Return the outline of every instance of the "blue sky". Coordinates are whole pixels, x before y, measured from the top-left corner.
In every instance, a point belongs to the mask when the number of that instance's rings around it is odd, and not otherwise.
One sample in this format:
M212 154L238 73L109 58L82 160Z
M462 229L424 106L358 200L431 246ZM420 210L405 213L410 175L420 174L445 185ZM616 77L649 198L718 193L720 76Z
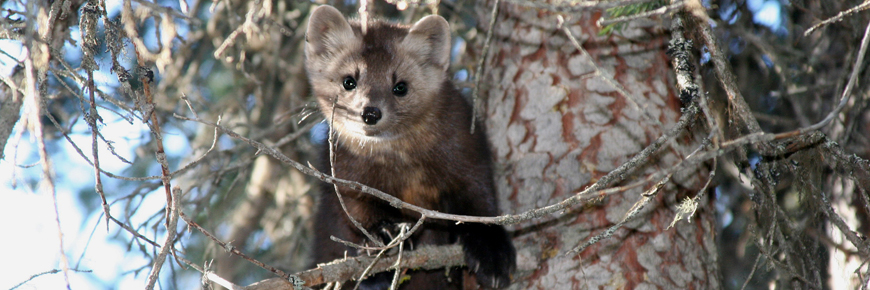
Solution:
M135 275L128 272L149 265L149 261L136 249L128 250L126 245L118 240L131 240L129 233L119 231L118 225L111 224L107 232L99 200L82 200L79 193L85 190L94 191L94 171L63 137L47 141L55 183L59 217L64 246L64 253L72 267L92 272L70 272L72 289L139 289L144 286L148 271ZM0 251L0 289L8 289L39 273L61 268L58 226L52 195L44 180L35 140L28 132L24 132L19 142L13 137L3 149L6 157L0 161L0 193L3 201L0 205L0 232L9 233L9 238L0 239L0 248L15 250ZM150 138L147 126L138 122L131 124L109 110L97 109L104 122L99 128L107 140L113 141L118 154L128 160L134 160L134 150ZM0 49L16 59L0 54L0 75L9 76L12 70L23 58L26 52L19 41L0 40ZM164 130L164 142L168 156L181 157L191 152L185 135L176 129L167 126ZM165 201L162 194L148 194L139 207L138 214L130 218L130 224L138 224L163 208ZM101 90L112 91L118 86L117 77L109 72L110 59L98 57L99 71L94 71L95 82ZM66 287L62 273L41 275L17 289L61 289ZM91 139L90 130L85 121L80 119L71 129L70 138L90 158ZM123 176L129 165L112 155L101 141L99 148L101 166L104 170ZM109 201L130 193L130 188L121 187L119 182L103 175L102 179ZM64 58L74 66L81 60L76 46L66 43ZM119 14L122 1L110 0L106 2L109 18ZM146 46L157 47L153 31L144 31ZM112 206L113 215L122 220L123 203ZM144 228L141 233L162 242L164 237ZM15 1L4 2L4 7L19 11L25 11ZM76 43L81 43L78 27L72 27L71 36ZM184 23L178 23L179 34L183 36L188 31ZM11 136L17 136L23 129L19 123ZM147 175L159 175L159 168L151 168ZM161 276L168 277L167 269L172 265L167 263ZM131 60L134 56L126 55L125 60ZM37 164L29 168L17 166ZM127 53L133 52L128 46Z
M147 273L136 276L123 274L149 263L137 250L127 252L126 246L117 242L113 238L120 228L112 223L108 232L100 210L88 212L87 208L99 208L99 200L88 200L88 205L82 204L78 192L83 189L92 190L94 182L94 171L64 138L50 141L49 146L57 149L51 156L57 191L58 207L64 240L64 249L72 267L94 271L90 273L71 273L71 282L75 289L116 289L141 288ZM60 261L57 223L51 194L44 181L34 185L33 181L42 180L42 166L23 168L11 164L13 154L17 154L17 164L35 164L38 160L35 141L29 134L24 134L16 149L12 139L5 149L6 158L0 161L0 186L4 202L0 204L0 219L11 222L0 223L0 232L11 233L18 238L0 238L0 247L14 251L0 251L0 259L4 274L0 278L0 289L8 289L35 274L60 268ZM117 142L117 152L126 159L133 160L133 148L137 148L147 128L140 124L132 125L110 113L100 112L107 124L101 128L106 138ZM131 223L143 222L149 215L161 210L165 202L162 194L149 194L140 206L139 215L132 216ZM61 289L65 283L62 274L48 274L35 279L18 289ZM120 175L129 165L112 156L105 145L100 144L101 168ZM179 156L188 151L186 137L170 132L165 136L169 155ZM78 122L70 136L73 141L86 152L90 152L90 138L89 130L84 122ZM103 181L110 200L128 192L118 192L117 182L103 175ZM124 209L120 203L112 208L113 215L119 215ZM124 238L129 240L129 234L121 233ZM159 174L157 170L148 174Z

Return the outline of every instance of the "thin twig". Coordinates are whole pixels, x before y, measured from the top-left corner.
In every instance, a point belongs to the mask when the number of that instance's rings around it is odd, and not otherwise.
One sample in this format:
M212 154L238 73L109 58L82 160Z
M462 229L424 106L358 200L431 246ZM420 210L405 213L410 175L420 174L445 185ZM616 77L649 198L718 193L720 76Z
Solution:
M870 1L864 1L864 3L849 9L842 11L835 16L827 19L811 27L804 32L804 38L810 34L814 31L822 27L830 24L836 22L840 21L847 16L866 9L870 8Z
M57 60L64 68L63 70L52 67L47 68L54 74L52 76L65 88L74 96L76 97L84 103L88 103L88 100L76 90L70 87L67 83L68 79L64 79L61 77L67 77L81 86L88 86L85 78L74 72L74 69L72 68L62 60ZM141 118L133 112L134 109L119 100L110 97L105 93L95 87L94 91L102 99L121 109L131 116L128 116L120 113L110 106L102 104L97 104L98 108L111 112L128 122L132 124L134 118L141 120Z
M368 266L366 266L362 273L357 277L354 278L357 280L354 287L352 290L358 290L361 284L365 278L369 275L376 264L383 256L386 252L386 249L382 249L373 257L372 261L368 263Z
M363 0L359 1L359 7L358 11L360 18L361 27L361 31L363 35L367 34L368 22L370 17L369 16L368 10L369 0Z
M379 260L383 257L387 250L399 244L400 249L403 244L404 230L405 228L403 223L400 234L390 241L387 245L383 247L363 271L356 279L357 281L353 289L353 290L357 290L360 286L363 281L368 275Z
M44 53L48 53L48 46L42 43L34 45L33 31L28 31L27 36L24 42L24 47L27 51L24 58L26 80L25 95L25 102L27 106L22 117L26 119L33 136L35 137L45 180L44 182L48 192L52 197L59 244L59 254L61 258L61 264L67 289L71 289L69 277L70 268L68 259L64 250L64 242L58 206L57 194L51 163L49 159L44 138L43 126L40 117L43 109L42 103L44 95L41 90L37 90L36 68L32 59L33 51L42 49ZM60 1L55 1L52 5L48 15L48 27L52 27L54 21L60 8ZM37 3L33 0L32 7L28 11L44 13L44 9L37 9ZM46 35L42 35L42 39L50 39L52 29L46 29ZM46 78L44 69L40 73L39 83L42 83ZM27 20L35 21L36 15L28 15ZM46 55L43 60L47 61L50 57Z
M631 221L640 213L641 209L647 205L655 196L658 191L669 181L673 174L671 173L657 183L652 187L643 193L638 201L634 203L632 207L626 212L621 220L603 232L590 238L582 244L568 251L565 255L572 255L581 253L590 246L593 245L602 240L612 237L616 230L620 228L630 221Z
M215 135L211 147L202 155L195 160L188 163L182 167L175 171L171 172L170 177L173 178L185 173L198 165L205 160L207 156L214 156L209 154L215 148L217 135L217 129L215 129ZM78 154L93 168L94 163L89 159L78 145L74 143L66 129L60 125L53 115L49 114L46 115L54 125ZM310 123L298 129L295 133L286 136L274 143L273 146L278 147L285 145L308 133L308 130L316 123ZM111 178L129 181L140 181L157 180L162 178L162 176L156 175L140 177L133 177L121 176L105 170L99 167L99 171ZM240 167L249 163L257 156L255 155L238 163ZM224 170L234 168L233 166L228 166L223 168ZM240 147L227 150L232 151ZM174 117L179 118L179 115L174 115Z
M402 258L404 254L403 248L404 242L399 242L399 253L398 251L396 262L393 267L395 272L394 273L393 279L389 289L393 290L397 289L398 283L402 272L401 267ZM406 224L402 224L401 227L399 238L406 236L406 234L408 229Z
M312 127L318 123L315 122L311 122L297 129L294 133L286 135L277 141L269 145L276 147L280 147L285 145L295 140L304 135L309 134Z
M341 207L350 222L370 240L377 245L383 247L384 245L382 241L374 236L362 225L358 222L354 216L350 214L344 201L337 184L333 184L334 191ZM335 137L336 132L334 128L335 106L337 102L338 96L333 97L332 112L329 123L329 135L328 140L329 152L330 172L331 176L336 176L335 167L335 148L336 144Z
M754 275L755 271L756 271L760 261L764 256L762 255L758 255L748 276L744 282L740 290L744 290Z
M330 236L331 240L338 242L350 247L368 251L378 251L386 249L390 249L396 247L396 244L392 243L392 242L384 246L380 247L374 247L363 245L353 243L349 241L343 240L334 236ZM421 216L421 217L413 227L408 231L407 235L403 237L401 241L403 242L412 236L415 231L422 225L424 220L425 220L425 216Z
M852 90L857 80L859 73L864 65L863 61L867 50L868 44L870 41L870 22L868 22L859 50L856 61L854 62L852 71L848 82L842 93L840 101L837 107L833 110L821 121L808 127L799 130L804 133L820 129L828 124L839 115L840 111L846 106L851 95Z
M147 280L146 289L151 290L157 282L158 276L161 269L167 256L173 247L175 239L178 219L180 210L180 206L182 195L182 190L177 186L173 188L173 194L171 204L171 206L167 209L171 211L169 214L169 219L167 222L167 235L164 243L161 248L159 253L154 260L151 272Z
M152 70L143 66L146 62L142 55L148 51L143 43L133 42L140 71L140 81L142 85L142 91L145 98L146 111L143 115L143 119L150 121L150 127L154 137L157 149L155 153L156 159L160 165L162 174L161 177L164 189L166 202L165 211L165 220L168 231L174 233L175 229L173 222L173 202L171 184L171 174L163 145L163 141L160 123L156 112L151 89L151 84L155 78ZM146 289L152 289L158 277L160 269L165 258L165 253L162 258L156 259L147 283ZM128 34L138 35L137 28L132 23L132 16L129 12L130 8L130 0L125 1L125 7L122 17L127 23L127 29ZM170 239L164 247L171 247L171 241ZM169 249L165 248L160 251L168 253Z
M110 217L110 220L114 222L122 228L132 234L135 238L140 239L151 245L155 247L159 247L161 246L157 243L142 235L130 226L113 217Z
M867 273L862 273L860 269L867 265L867 259L860 264L858 268L854 271L858 277L861 284L861 290L867 290L870 285L870 269L869 267Z
M480 112L480 99L479 95L481 79L483 75L484 65L489 52L495 23L498 16L500 0L495 0L491 11L489 25L484 43L482 54L478 60L477 67L475 73L475 84L473 88L472 95L473 100L472 117L470 133L474 134L477 121L477 117Z
M705 184L698 192L694 198L685 198L677 207L674 219L667 228L668 229L672 228L676 223L685 218L687 222L691 222L691 218L693 217L699 206L702 198L705 196L710 184L714 178L718 161L718 158L713 158L712 166L709 175ZM708 139L705 139L705 147L709 144ZM711 135L715 135L712 132Z
M241 26L237 27L221 44L215 51L213 54L214 58L218 59L222 59L223 52L228 47L233 44L240 34L244 32L244 28L246 23Z
M870 257L870 249L865 242L856 232L852 230L839 214L837 214L826 194L814 186L813 187L814 191L817 195L824 205L821 205L822 212L835 227L848 239L863 257Z
M178 11L169 7L162 6L155 2L144 0L132 0L145 7L146 7L154 11L170 14L176 18L180 18L190 22L191 25L199 25L200 21L199 19L185 15Z
M69 133L66 128L62 127L52 114L46 114L45 116L47 117L64 137L73 148L87 163L93 167L94 163L87 157L81 148L79 148L77 144L75 144L69 135ZM104 170L102 168L98 168L101 173L106 175L112 178L129 181L144 181L160 179L160 176L131 177L120 176Z
M218 135L217 129L215 129L213 134L213 138L211 146L200 156L196 159L190 162L181 168L170 174L173 177L178 174L182 173L196 166L210 154L213 150L215 148ZM220 116L218 122L220 124Z
M10 290L14 290L32 280L40 276L46 275L49 274L55 274L63 271L60 269L53 269L51 270L31 275L29 278L10 288ZM93 270L68 269L71 271L83 273L93 273Z
M204 275L207 279L221 286L230 290L239 290L244 289L244 288L233 283L221 277L215 273L210 271L206 271Z
M775 253L770 253L766 248L759 244L758 247L760 253L766 257L769 261L783 269L784 269L795 279L805 284L813 289L821 289L821 287L818 287L812 283L805 277L795 272L791 266L780 261L776 259ZM770 242L772 243L773 241L771 238Z
M718 158L713 158L713 161L711 167L710 174L707 181L703 187L698 191L698 193L694 199L696 206L700 201L700 199L704 197L709 187L716 175L716 170L718 163Z
M603 9L616 7L639 3L647 3L655 0L632 0L596 1L563 1L559 4L555 4L543 3L543 1L521 0L506 0L511 3L522 6L561 12L575 12L592 9Z
M863 274L863 278L860 271L860 269L863 267L868 265L868 261L866 260L862 262L862 263L856 270L857 273L858 271L858 275L862 284L862 290L867 290L870 285L870 266L867 267L867 271Z
M675 3L655 9L640 13L631 15L608 19L604 18L600 18L596 23L599 27L602 27L613 24L632 21L643 18L649 18L649 17L662 15L680 9L684 6L684 1L676 1Z
M605 74L595 62L592 57L582 46L565 23L565 18L561 15L557 15L557 27L560 27L563 32L577 50L580 51L584 58L588 59L594 71L593 75L597 77L612 87L630 103L633 105L634 109L643 114L649 122L651 122L660 128L664 128L664 126L659 120L652 116L649 110L642 109L637 98L626 90L623 86L613 79Z
M276 268L259 261L249 256L230 244L223 242L214 235L200 226L199 224L195 222L182 211L178 212L181 219L186 222L188 226L196 229L205 235L229 253L239 256L248 261L281 277L284 278L288 277L286 273Z

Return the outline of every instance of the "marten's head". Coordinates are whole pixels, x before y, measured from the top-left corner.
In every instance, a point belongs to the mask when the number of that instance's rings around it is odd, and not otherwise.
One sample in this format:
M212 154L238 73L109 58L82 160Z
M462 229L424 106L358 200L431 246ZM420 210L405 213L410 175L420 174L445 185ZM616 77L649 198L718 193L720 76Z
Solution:
M338 133L339 141L351 146L369 147L375 145L374 150L389 150L393 141L402 139L406 141L417 139L414 134L425 134L432 122L437 122L443 102L440 92L447 77L446 71L449 63L450 51L450 33L448 24L444 18L434 15L425 17L409 27L378 21L369 21L364 33L357 21L348 22L337 9L330 6L320 6L313 11L309 20L306 38L306 68L314 92L324 116Z

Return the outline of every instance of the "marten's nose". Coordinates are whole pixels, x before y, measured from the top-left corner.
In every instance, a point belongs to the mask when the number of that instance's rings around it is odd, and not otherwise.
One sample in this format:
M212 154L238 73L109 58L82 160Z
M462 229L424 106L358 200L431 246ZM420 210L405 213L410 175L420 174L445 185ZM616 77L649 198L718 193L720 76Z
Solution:
M366 125L375 125L381 119L382 115L382 113L380 109L376 107L365 107L361 115L362 119Z

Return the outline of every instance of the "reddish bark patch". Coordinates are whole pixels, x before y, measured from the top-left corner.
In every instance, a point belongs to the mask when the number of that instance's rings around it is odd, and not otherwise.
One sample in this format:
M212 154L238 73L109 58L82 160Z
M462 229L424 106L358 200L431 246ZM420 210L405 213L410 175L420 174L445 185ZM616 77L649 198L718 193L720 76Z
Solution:
M596 163L598 152L601 146L601 134L597 134L590 139L590 143L587 147L583 149L579 156L579 160L581 164L585 163L584 161L590 162L594 164Z
M580 143L574 134L575 130L575 126L574 121L576 117L574 113L570 111L564 111L561 119L562 127L562 136L563 140L567 143L569 147L569 151L574 151L580 147Z
M622 272L626 281L625 289L634 289L636 286L645 281L644 275L647 271L638 261L637 256L638 254L636 250L647 243L647 239L645 235L636 232L629 235L622 241L622 245L617 251L614 258L618 259L622 262L620 264L623 270Z

